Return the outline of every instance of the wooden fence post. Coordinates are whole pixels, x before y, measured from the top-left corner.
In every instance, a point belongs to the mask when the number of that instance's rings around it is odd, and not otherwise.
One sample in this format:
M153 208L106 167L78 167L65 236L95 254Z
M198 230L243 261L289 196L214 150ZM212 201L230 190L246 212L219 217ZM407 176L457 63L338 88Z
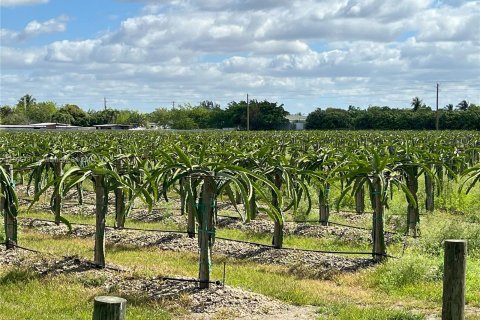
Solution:
M60 190L59 190L55 193L53 201L53 208L55 220L55 222L58 226L60 223L60 219L62 204L62 198L60 194ZM63 164L60 159L56 159L54 163L54 171L55 179L60 179L63 175ZM54 184L59 185L59 181Z
M211 251L213 244L214 234L213 225L213 221L215 202L215 191L216 185L213 176L208 175L204 177L204 182L202 188L201 198L199 204L199 209L198 211L200 216L199 223L198 238L200 249L199 278L200 282L199 287L202 289L209 288L211 261Z
M94 178L95 182L96 198L96 228L95 237L94 260L95 264L101 267L105 267L105 233L106 215L108 207L108 195L105 189L105 175L95 175Z
M126 300L122 298L111 296L98 296L94 298L94 305L93 320L126 320Z
M283 244L283 235L284 237L283 230L284 226L283 221L279 221L275 220L274 223L274 230L272 243L274 247L274 248L278 249L282 248ZM280 172L276 171L273 177L273 181L275 185L278 190L281 190L282 182L282 177ZM272 190L272 203L274 207L276 207L280 213L282 209L279 203L278 197L276 193Z
M126 212L124 196L124 191L121 187L117 186L114 193L115 193L115 227L118 228L123 228L125 224L125 218ZM117 160L115 164L118 174L120 175L123 168L123 165L122 160Z
M360 214L365 212L365 189L363 185L355 192L355 199L356 213ZM361 179L359 178L357 178L357 181Z
M195 214L198 211L194 206L196 200L196 196L194 188L191 186L193 186L195 182L195 178L191 175L187 182L184 178L183 185L183 187L185 199L182 201L185 201L186 206L187 218L187 229L188 237L191 238L195 238L196 226L195 222L196 220ZM193 195L193 199L189 198L184 187L191 188L194 194Z
M465 293L466 271L467 241L463 240L445 240L444 264L443 287L443 295L442 320L464 320Z
M383 220L384 208L383 204L381 200L381 184L380 179L377 175L373 180L373 205L374 203L373 221L372 238L373 242L373 259L376 261L382 261L385 257L386 253L386 249L384 237L384 222Z
M4 218L5 233L6 241L6 249L13 249L17 242L17 218L8 213L5 209L6 205L6 200L4 197L0 197L0 212L3 212ZM11 164L7 164L3 166L8 176L12 184L13 182L13 167Z

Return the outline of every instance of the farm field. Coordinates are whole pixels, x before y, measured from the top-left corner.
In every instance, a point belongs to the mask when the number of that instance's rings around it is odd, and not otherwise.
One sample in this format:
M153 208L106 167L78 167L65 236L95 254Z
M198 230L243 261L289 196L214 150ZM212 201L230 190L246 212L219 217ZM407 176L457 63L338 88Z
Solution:
M476 132L233 132L203 131L178 133L148 132L0 132L0 181L4 219L0 227L0 319L91 319L94 296L113 295L127 298L127 319L440 319L442 302L443 244L444 239L464 239L468 241L465 319L480 319L480 133Z

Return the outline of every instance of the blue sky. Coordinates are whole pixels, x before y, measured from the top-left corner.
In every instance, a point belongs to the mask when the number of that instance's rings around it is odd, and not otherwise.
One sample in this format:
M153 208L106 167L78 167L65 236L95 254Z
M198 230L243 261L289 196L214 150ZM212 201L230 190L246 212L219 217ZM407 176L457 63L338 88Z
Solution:
M13 104L27 92L39 101L52 100L58 104L73 103L87 109L100 109L103 105L103 96L111 107L136 109L147 112L174 104L196 104L203 100L213 100L225 107L231 101L245 100L247 92L252 98L282 102L290 113L308 113L317 108L380 105L407 107L413 97L418 96L434 107L436 82L440 83L440 106L450 103L455 104L464 99L480 104L480 1L396 0L262 0L96 0L0 0L1 7L0 82L0 105Z

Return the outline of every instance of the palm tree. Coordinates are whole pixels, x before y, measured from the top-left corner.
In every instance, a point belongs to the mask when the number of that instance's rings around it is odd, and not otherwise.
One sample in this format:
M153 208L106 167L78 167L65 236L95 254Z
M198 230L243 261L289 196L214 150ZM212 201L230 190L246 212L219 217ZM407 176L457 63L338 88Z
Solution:
M413 111L418 111L423 105L423 100L418 97L414 97L411 102L411 106L413 107Z
M32 105L36 104L36 99L32 96L28 94L27 94L18 100L17 104L17 108L21 108L19 109L22 110L26 113L26 112Z
M446 110L449 111L453 111L454 107L453 104L447 104L445 107Z
M457 104L456 108L459 110L464 111L468 110L469 106L468 102L466 100L462 100L461 102Z

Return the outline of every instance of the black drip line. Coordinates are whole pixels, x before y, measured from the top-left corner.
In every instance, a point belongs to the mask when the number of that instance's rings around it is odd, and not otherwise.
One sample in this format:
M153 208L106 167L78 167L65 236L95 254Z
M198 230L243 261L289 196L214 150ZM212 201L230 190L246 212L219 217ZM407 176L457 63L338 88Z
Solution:
M312 252L330 254L340 254L363 255L371 255L384 256L392 258L396 258L396 257L385 254L374 253L370 252L344 251L336 251L318 250L310 249L294 248L284 247L280 248L276 248L272 245L264 244L260 243L234 239L221 237L216 236L215 239L234 242L242 243L265 247L273 248L277 250L288 250L306 252ZM105 227L109 229L122 230L130 230L139 231L167 233L187 234L189 233L185 231L165 230L152 229L132 228L116 228L107 226ZM32 219L32 221L41 221L55 223L55 221L43 219ZM69 223L72 225L81 225L86 226L95 227L95 225L89 224L73 223ZM28 218L19 218L22 219L30 219Z

